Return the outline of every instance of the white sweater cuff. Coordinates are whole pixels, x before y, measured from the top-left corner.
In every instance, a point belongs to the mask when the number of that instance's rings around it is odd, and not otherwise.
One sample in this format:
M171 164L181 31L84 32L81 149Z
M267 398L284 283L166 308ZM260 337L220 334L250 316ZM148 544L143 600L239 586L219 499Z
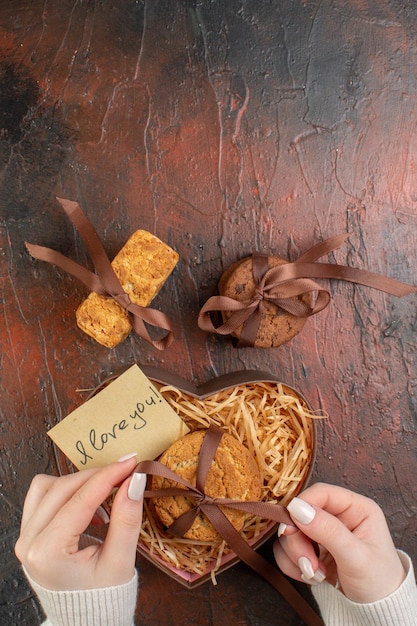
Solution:
M137 599L138 578L136 570L134 575L128 583L112 587L88 590L64 591L55 591L47 589L39 585L26 574L30 583L37 595L48 619L42 626L132 626Z
M312 592L319 606L324 621L327 626L394 626L409 626L417 623L417 590L413 566L411 560L404 552L398 551L399 555L407 574L405 579L398 589L387 597L376 602L363 604L350 601L345 595L325 581L319 585L312 588Z

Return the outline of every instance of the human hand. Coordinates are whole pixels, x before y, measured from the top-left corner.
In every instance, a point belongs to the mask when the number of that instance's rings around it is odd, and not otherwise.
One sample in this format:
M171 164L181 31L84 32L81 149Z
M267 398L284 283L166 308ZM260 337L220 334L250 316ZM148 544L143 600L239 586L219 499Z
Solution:
M296 527L281 525L278 531L280 538L274 545L274 553L277 563L282 571L293 578L312 584L318 584L326 578L330 583L335 585L352 601L360 603L370 603L386 597L398 588L404 579L406 574L393 543L383 512L373 500L343 488L321 483L317 483L292 500L287 508ZM319 543L320 555L317 557L313 542Z
M136 455L127 455L124 459L100 469L85 470L60 477L38 475L33 480L24 504L20 536L15 547L15 553L32 579L40 585L51 590L80 590L100 588L128 583L134 574L136 547L142 521L143 495L147 475L132 473L137 463ZM108 531L104 543L79 550L79 539L94 517L97 509L117 485L120 485L112 506Z

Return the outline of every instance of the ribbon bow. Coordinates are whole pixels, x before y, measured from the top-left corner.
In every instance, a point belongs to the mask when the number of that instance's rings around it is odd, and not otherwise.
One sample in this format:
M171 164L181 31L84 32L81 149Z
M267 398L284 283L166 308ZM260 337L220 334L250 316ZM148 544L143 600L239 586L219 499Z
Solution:
M348 281L366 286L400 297L416 292L417 288L387 277L367 271L336 264L316 263L317 259L339 247L351 234L343 234L328 239L314 246L294 262L288 262L276 267L268 268L268 256L258 253L252 254L252 269L255 287L252 297L248 300L241 301L225 296L214 296L208 299L199 313L198 324L202 330L223 335L229 335L242 326L238 347L254 346L261 318L262 307L265 301L271 302L278 308L298 317L308 317L321 311L330 303L330 292L315 282L312 278L331 278ZM224 311L233 313L221 326L215 327L209 315L214 311Z
M97 233L78 203L64 199L57 198L68 217L79 232L87 247L97 273L92 272L56 251L49 248L28 243L25 244L29 252L34 258L55 264L61 269L78 279L86 285L88 289L102 296L113 298L127 313L131 324L136 333L155 347L160 350L167 348L174 339L172 326L168 317L163 313L152 308L139 306L131 301L129 295L124 291L121 283L114 270ZM162 339L151 339L147 329L145 323L168 332Z
M279 571L257 553L242 537L227 518L222 509L224 506L245 511L263 518L292 525L291 519L286 509L282 505L258 501L248 501L214 498L206 495L204 489L207 476L219 443L223 434L222 430L214 426L210 426L206 433L200 450L197 471L195 486L190 483L164 465L156 461L143 461L138 464L135 471L159 476L183 485L183 487L169 487L164 489L150 490L145 490L145 497L152 498L179 496L190 498L194 501L194 505L175 520L167 530L176 536L181 537L187 532L200 512L205 514L217 531L239 558L253 569L282 594L285 599L303 619L307 626L324 626L322 620L298 592Z

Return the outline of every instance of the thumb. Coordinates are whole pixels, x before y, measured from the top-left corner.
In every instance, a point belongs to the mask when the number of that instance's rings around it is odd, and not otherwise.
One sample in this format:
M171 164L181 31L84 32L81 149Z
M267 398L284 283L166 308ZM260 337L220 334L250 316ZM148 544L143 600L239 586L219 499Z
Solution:
M120 485L112 506L108 532L101 553L101 559L103 563L107 563L113 570L117 568L120 578L125 578L126 582L130 579L134 571L136 556L136 549L142 523L143 509L143 498L146 485L146 474L135 472Z

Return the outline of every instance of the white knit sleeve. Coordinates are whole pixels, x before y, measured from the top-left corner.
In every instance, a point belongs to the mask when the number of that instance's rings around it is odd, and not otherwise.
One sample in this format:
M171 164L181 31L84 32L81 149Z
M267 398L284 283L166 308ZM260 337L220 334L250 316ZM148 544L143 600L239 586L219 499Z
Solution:
M112 587L89 590L67 591L52 591L42 587L28 577L30 583L37 595L48 619L44 622L43 626L132 626L137 599L137 571L129 583Z
M417 589L413 566L411 560L404 552L398 552L407 574L406 578L398 589L387 597L376 602L363 604L352 602L342 593L325 581L319 585L312 587L312 592L318 604L326 626L417 626Z

